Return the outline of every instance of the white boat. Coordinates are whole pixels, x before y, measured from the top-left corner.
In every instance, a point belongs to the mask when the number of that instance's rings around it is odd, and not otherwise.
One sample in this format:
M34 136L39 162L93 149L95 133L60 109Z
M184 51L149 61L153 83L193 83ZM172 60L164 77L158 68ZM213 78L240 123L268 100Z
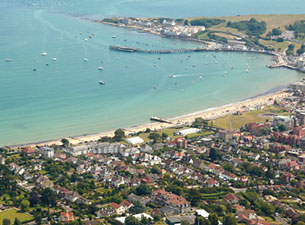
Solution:
M111 37L114 39L117 37L114 35Z
M5 59L5 62L12 62L14 60L12 59L9 58Z
M175 76L176 75L173 74L169 75L169 78L174 78Z
M42 52L41 55L43 56L45 56L49 53L45 52Z
M104 69L101 65L100 67L99 65L98 70L104 70Z
M199 76L199 79L202 80L202 76Z
M101 85L105 85L105 81L101 80L103 81L99 81L100 86Z
M249 73L249 69L246 69L246 73Z
M52 61L56 61L58 59L54 57L55 58L51 58Z
M88 58L83 58L83 61L88 62Z
M89 40L87 38L83 40L86 42Z

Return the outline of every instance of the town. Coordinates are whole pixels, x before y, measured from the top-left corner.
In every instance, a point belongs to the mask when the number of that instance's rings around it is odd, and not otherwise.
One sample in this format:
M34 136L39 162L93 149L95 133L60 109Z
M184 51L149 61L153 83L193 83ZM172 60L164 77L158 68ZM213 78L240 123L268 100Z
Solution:
M125 27L135 29L141 32L147 32L167 38L174 38L198 42L204 45L194 49L154 49L146 50L128 47L110 46L114 50L133 52L154 53L178 53L198 51L224 51L247 52L251 52L272 55L275 62L275 65L265 65L271 68L283 67L303 72L305 72L305 44L304 39L300 38L305 31L305 24L301 21L297 21L293 24L290 24L285 27L278 28L273 28L271 32L267 33L268 25L264 21L260 22L254 18L248 20L241 20L237 22L233 22L218 18L186 19L156 18L141 18L121 17L119 18L106 18L102 20L94 20L94 21L121 27Z
M114 137L103 137L99 140L76 145L72 145L68 139L62 139L62 145L40 146L27 146L20 148L1 147L0 168L0 215L3 224L123 224L131 225L142 224L170 225L187 224L213 225L256 224L268 225L273 224L296 224L300 225L305 223L305 193L304 189L305 159L305 80L289 86L288 97L280 101L274 101L273 105L251 111L237 112L233 115L209 121L198 117L191 125L183 125L162 130L148 130L126 136L123 129L116 129Z

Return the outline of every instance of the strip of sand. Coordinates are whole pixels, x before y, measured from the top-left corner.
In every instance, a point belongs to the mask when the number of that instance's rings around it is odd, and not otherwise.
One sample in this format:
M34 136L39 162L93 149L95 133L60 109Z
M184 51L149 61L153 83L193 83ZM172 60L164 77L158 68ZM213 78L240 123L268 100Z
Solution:
M240 111L247 111L254 110L260 107L273 104L275 100L280 100L291 95L291 94L284 91L281 91L274 93L256 97L230 104L225 105L218 107L212 108L205 110L184 115L170 119L169 120L172 124L156 122L141 125L127 128L124 128L126 135L139 132L144 131L148 128L152 130L157 130L172 127L186 125L190 125L196 118L201 117L208 120L215 119L221 117ZM80 144L85 142L98 141L101 137L106 136L110 137L114 136L114 131L108 131L95 134L71 137L67 138L72 145ZM28 146L43 146L58 145L63 144L58 140L52 140L43 142L20 145L17 147Z

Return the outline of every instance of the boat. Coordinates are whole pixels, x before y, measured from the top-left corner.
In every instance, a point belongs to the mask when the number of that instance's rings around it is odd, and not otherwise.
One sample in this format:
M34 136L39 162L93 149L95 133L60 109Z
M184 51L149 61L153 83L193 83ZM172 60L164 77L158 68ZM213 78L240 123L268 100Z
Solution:
M117 37L114 35L111 37L114 39Z
M99 65L98 70L104 70L104 69L101 65L100 67Z
M12 59L9 58L5 59L5 62L12 62L14 60Z
M51 58L51 60L56 61L58 59L54 57L55 58Z
M88 62L88 58L84 58L83 61Z
M157 89L156 85L154 85L153 88L156 89Z
M125 68L128 68L128 65L125 65Z
M45 52L42 52L41 55L43 56L45 56L49 53Z
M169 75L169 78L174 78L175 76L176 75L173 74Z
M249 73L249 69L246 69L246 73Z
M86 42L89 40L87 38L83 40Z
M99 81L100 86L101 85L105 85L105 81L101 80L103 81Z
M202 80L202 76L199 76L199 79Z
M224 74L226 75L227 73L225 70Z

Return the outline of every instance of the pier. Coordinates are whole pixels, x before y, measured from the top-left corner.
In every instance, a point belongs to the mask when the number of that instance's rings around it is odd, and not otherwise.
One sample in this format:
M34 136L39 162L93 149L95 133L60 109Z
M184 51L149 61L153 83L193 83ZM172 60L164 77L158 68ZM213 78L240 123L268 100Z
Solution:
M209 47L205 46L194 48L190 48L170 49L153 49L147 50L138 48L130 47L125 47L117 45L111 45L109 46L110 50L117 51L133 53L137 53L156 54L179 54L183 53L200 52L213 52L217 51L221 52L225 51L230 52L246 52L259 53L273 55L272 53L267 51L261 50L257 50L253 49L249 50L236 49L228 47L214 48Z

